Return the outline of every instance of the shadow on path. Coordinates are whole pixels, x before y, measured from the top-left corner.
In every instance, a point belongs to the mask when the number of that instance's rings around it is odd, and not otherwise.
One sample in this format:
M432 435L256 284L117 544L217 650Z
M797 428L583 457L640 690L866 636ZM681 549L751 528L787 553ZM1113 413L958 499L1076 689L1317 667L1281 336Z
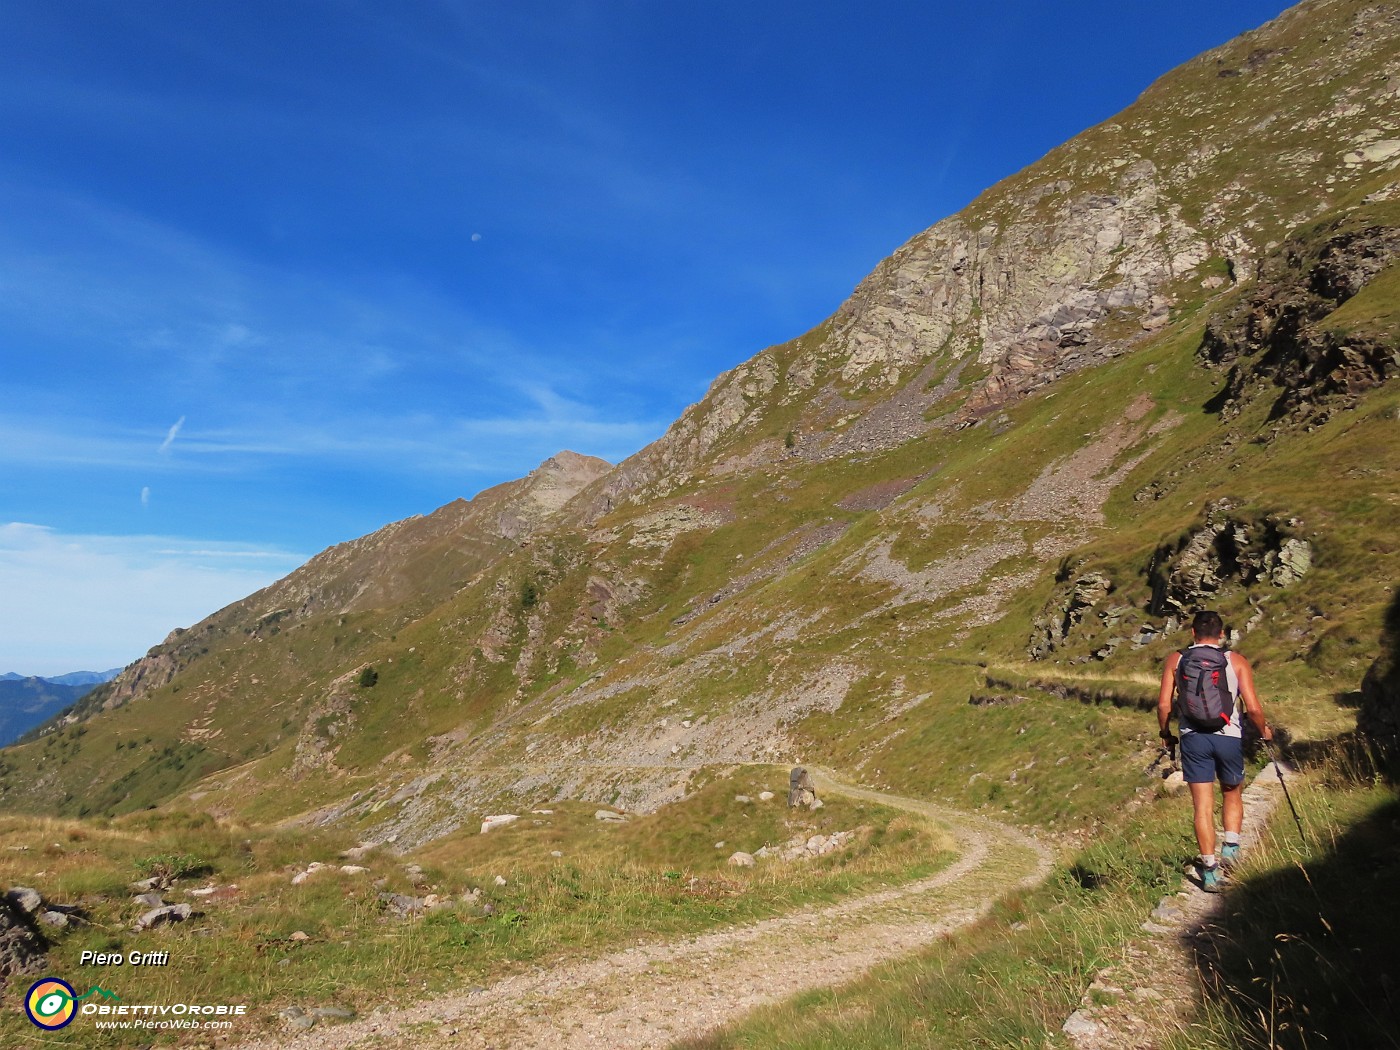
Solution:
M1311 1047L1400 1050L1400 800L1393 797L1335 839L1319 859L1246 879L1227 896L1226 909L1196 938L1196 958L1204 992L1237 1012L1241 1045L1295 1050Z

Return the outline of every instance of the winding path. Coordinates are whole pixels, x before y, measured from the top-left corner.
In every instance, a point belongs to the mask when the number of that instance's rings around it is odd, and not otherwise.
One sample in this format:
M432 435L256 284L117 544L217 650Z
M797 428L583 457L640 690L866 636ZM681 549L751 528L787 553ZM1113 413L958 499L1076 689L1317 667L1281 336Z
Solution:
M937 805L842 784L828 771L812 770L820 790L904 809L942 825L967 848L952 865L930 878L840 902L662 944L633 947L595 958L508 977L485 989L464 991L331 1027L243 1044L245 1050L379 1050L444 1047L503 1050L573 1050L578 1047L635 1048L662 1047L737 1019L751 1010L809 990L850 981L877 965L927 945L984 914L1002 893L1043 880L1051 865L1050 850L1025 833L990 820Z

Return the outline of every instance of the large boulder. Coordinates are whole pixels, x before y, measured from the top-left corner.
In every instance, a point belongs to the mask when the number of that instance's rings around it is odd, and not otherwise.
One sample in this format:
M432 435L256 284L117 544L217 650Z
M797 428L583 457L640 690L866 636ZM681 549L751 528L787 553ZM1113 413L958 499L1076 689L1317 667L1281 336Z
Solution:
M11 900L8 894L0 902L0 985L5 985L11 977L41 973L46 967L47 942L35 926L30 912Z
M1034 623L1027 651L1031 659L1041 660L1062 646L1072 630L1082 622L1086 614L1114 591L1113 581L1100 572L1090 572L1079 576L1065 588L1058 589Z
M817 797L814 784L808 771L803 767L795 767L790 774L790 787L788 799L788 806L793 808L801 806L811 807L817 801Z

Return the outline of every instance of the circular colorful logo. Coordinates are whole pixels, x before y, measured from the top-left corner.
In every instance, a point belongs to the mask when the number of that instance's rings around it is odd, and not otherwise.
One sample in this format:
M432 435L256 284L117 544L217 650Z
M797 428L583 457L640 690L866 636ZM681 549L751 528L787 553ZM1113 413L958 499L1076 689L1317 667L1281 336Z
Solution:
M70 1024L76 1014L76 993L72 986L60 979L48 977L40 980L31 986L25 998L25 1008L28 1018L37 1026L46 1030L58 1030Z

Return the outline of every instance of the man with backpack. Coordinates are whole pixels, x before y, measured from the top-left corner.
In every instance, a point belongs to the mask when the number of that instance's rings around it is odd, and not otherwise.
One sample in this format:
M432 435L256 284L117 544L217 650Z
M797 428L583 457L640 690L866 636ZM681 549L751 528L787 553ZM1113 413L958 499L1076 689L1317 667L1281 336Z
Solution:
M1243 818L1243 720L1240 706L1264 741L1273 739L1256 692L1251 666L1243 656L1223 649L1224 622L1216 611L1197 612L1192 624L1193 644L1168 657L1162 675L1157 711L1161 738L1169 748L1177 743L1168 726L1173 713L1178 719L1182 772L1191 792L1195 832L1201 856L1197 864L1203 889L1211 893L1220 891L1220 865L1229 866L1238 859ZM1217 862L1214 811L1214 781L1221 781L1224 844Z

